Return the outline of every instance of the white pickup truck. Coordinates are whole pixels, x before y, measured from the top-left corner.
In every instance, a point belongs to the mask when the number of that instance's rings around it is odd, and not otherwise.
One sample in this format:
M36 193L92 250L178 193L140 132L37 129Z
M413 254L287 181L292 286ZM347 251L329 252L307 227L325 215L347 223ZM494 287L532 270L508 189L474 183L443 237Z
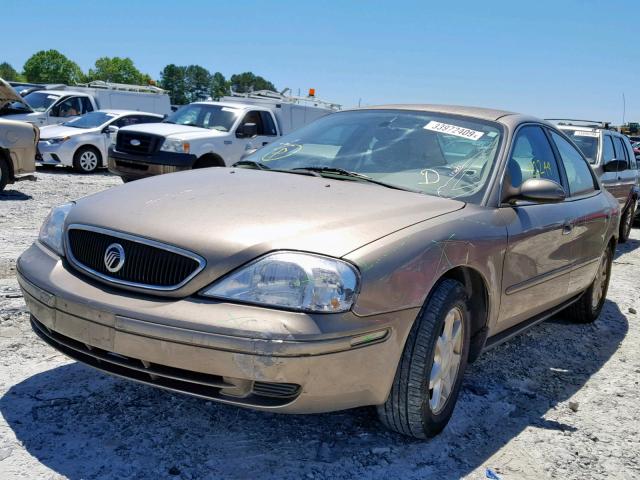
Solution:
M25 121L39 126L60 124L84 114L102 109L119 109L140 111L164 115L171 112L170 100L168 94L162 89L152 86L140 86L116 84L97 81L83 86L64 87L63 89L46 89L33 91L22 97L16 92L12 102L0 110L0 117L9 120ZM11 88L4 81L0 79L4 86Z
M294 97L268 91L261 91L250 94L224 97L219 101L196 102L182 107L160 123L130 126L119 129L115 143L109 150L109 170L122 177L125 182L144 177L183 170L216 166L231 166L246 154L265 145L278 138L340 108L339 105L318 100L313 97Z

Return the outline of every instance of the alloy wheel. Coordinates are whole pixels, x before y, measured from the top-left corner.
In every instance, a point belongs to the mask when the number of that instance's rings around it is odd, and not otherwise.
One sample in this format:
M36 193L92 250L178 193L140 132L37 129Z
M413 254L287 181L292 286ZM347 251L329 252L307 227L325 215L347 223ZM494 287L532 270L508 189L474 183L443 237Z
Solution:
M594 310L597 309L601 301L605 294L605 290L607 286L607 282L606 281L608 273L609 265L609 255L605 252L602 256L594 282L592 289L592 307Z
M457 377L460 364L463 346L463 331L464 325L462 312L458 307L454 307L446 315L440 335L436 342L432 367L429 380L429 402L432 413L436 415L444 408L451 393Z

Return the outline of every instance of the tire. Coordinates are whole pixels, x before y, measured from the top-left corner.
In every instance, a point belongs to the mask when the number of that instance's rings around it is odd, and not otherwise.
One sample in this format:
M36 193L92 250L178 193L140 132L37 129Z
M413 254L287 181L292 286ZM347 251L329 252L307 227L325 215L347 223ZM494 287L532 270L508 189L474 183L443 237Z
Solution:
M414 324L407 339L404 350L398 365L389 397L384 404L377 407L379 419L388 428L402 434L422 439L434 436L444 429L450 419L457 400L468 358L470 338L470 319L468 307L468 299L462 284L454 280L447 279L437 284ZM450 337L459 340L450 342L442 341L450 315L454 315L454 324ZM444 363L450 364L449 375L436 377L434 365ZM437 395L438 384L441 392L445 383L449 385L449 395L444 399ZM445 357L442 356L443 344L448 346L444 349ZM431 376L436 379L431 386L430 382ZM458 324L459 334L454 335Z
M102 158L100 152L93 147L87 146L83 146L75 152L73 160L73 166L74 170L80 173L92 173L96 171L96 169L102 165Z
M5 159L0 156L0 192L2 192L6 186L9 180L10 170L9 172L9 167Z
M627 208L622 216L620 224L619 239L618 238L619 243L625 243L629 238L634 221L635 213L635 208L636 202L634 199Z
M599 316L605 302L611 275L611 269L613 257L613 249L608 247L602 255L594 281L578 300L568 307L565 311L569 319L575 323L581 323L585 324L594 322Z

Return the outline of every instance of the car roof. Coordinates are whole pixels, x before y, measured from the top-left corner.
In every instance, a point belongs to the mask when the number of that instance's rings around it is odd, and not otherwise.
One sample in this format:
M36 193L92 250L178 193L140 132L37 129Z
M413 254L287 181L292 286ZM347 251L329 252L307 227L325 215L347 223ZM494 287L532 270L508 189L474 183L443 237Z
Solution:
M100 112L108 114L121 115L137 114L157 117L159 118L163 118L163 115L155 113L134 110L114 109L100 109L95 112Z
M521 123L530 122L536 122L552 126L549 122L532 116L525 115L510 111L471 106L428 104L390 104L388 105L378 105L359 108L352 110L374 110L387 109L430 112L464 116L488 121L499 122L513 128Z
M260 109L261 107L260 105L249 104L233 102L219 101L200 101L192 103L198 104L215 105L228 107L232 108L243 109ZM262 107L266 110L269 108Z

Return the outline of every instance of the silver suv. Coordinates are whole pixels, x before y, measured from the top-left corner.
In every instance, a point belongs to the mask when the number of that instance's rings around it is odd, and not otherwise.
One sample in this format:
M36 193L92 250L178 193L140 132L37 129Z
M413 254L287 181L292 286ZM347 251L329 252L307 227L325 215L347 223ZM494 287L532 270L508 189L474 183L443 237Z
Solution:
M634 219L637 201L639 196L638 187L638 172L634 152L628 137L610 128L608 123L583 120L563 119L548 119L557 125L579 148L588 160L604 187L618 200L622 214L620 224L619 242L623 243L628 239Z

